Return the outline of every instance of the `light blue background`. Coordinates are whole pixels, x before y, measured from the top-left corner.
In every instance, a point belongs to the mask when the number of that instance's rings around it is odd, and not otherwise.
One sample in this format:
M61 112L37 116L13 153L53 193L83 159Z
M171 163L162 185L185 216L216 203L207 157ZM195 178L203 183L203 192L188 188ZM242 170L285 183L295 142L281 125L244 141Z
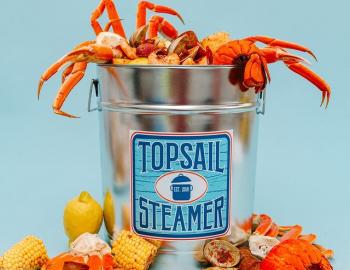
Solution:
M350 58L349 1L343 0L326 1L306 0L283 1L277 0L223 1L184 0L162 1L157 2L170 4L181 12L187 23L185 27L175 24L182 30L193 28L202 36L220 30L227 30L236 38L257 34L264 34L301 43L311 47L320 59L312 68L324 76L333 88L332 98L328 111L318 107L322 94L303 79L293 74L281 64L270 65L273 82L268 88L266 115L261 118L257 175L256 212L268 212L281 224L302 223L306 232L316 232L321 243L336 250L335 270L347 269L350 265L349 228L350 181L349 176L349 125L350 107L349 90ZM62 211L66 201L84 189L90 191L95 197L101 198L97 113L86 113L89 80L95 76L95 68L92 64L83 81L76 88L66 103L65 110L82 116L80 120L71 120L51 114L51 104L59 84L59 75L46 84L39 104L35 95L39 74L56 59L81 41L94 38L89 23L90 12L97 4L98 0L69 0L51 1L43 0L19 1L1 1L0 32L1 85L0 102L0 253L27 234L36 234L45 240L51 256L61 251L67 246L62 224ZM133 32L137 0L118 1L119 9L128 33Z

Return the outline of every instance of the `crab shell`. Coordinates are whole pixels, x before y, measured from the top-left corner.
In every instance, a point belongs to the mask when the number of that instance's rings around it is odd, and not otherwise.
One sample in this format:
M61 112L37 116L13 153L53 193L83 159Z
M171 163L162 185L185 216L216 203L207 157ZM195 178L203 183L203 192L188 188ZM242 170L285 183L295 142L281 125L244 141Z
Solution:
M113 258L111 254L107 254L102 256L97 255L83 256L76 256L69 253L64 253L57 256L48 261L42 268L42 270L113 270Z

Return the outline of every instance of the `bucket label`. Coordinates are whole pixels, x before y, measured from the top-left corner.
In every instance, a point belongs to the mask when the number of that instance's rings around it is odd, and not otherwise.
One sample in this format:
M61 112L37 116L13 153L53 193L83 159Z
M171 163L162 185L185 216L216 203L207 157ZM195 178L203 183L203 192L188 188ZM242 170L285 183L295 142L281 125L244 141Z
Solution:
M160 133L132 131L131 136L131 185L132 227L134 232L145 237L165 239L200 239L213 238L225 235L229 232L230 224L232 157L232 141L233 135L232 131L189 133Z

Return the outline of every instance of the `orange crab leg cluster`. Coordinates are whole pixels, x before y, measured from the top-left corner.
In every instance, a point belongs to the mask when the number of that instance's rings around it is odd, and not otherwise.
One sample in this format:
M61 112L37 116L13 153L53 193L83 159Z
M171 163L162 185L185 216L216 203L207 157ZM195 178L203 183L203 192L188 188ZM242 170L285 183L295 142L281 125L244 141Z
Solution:
M37 94L39 98L43 84L59 71L62 66L70 62L69 66L65 68L62 74L62 84L57 94L53 105L53 109L56 114L62 115L68 117L75 118L75 116L61 111L64 102L72 90L79 82L83 78L88 62L101 63L106 63L111 62L114 57L118 58L124 55L129 59L137 59L136 48L131 48L126 39L126 35L120 18L113 0L101 0L98 6L92 13L90 19L92 28L97 36L103 32L107 32L111 26L114 33L120 36L119 46L111 46L99 43L95 41L90 41L84 42L75 48L69 53L50 66L42 75L40 79ZM182 18L177 11L168 7L154 4L147 1L140 1L138 5L137 18L137 27L146 26L146 11L151 10L158 13L163 13L177 16L183 22ZM172 39L177 37L178 33L174 26L160 16L153 16L150 22L149 33L150 38L155 38L159 32ZM108 17L108 22L103 29L98 21L106 10Z
M103 63L109 62L114 56L114 51L110 47L91 43L86 46L81 47L69 53L51 66L41 77L38 88L37 94L39 99L43 83L49 79L64 65L69 62L74 62L66 68L63 73L62 78L63 83L60 88L54 102L53 107L54 112L57 114L72 118L76 118L76 116L61 111L61 107L69 94L77 83L83 78L88 62ZM70 77L66 79L68 75Z
M318 248L323 255L328 258L333 257L333 251L326 249L323 247L313 243L316 241L317 235L313 234L302 235L302 226L298 225L290 226L280 226L273 222L272 218L264 213L259 215L255 214L254 215L242 223L240 226L245 232L250 233L254 235L261 235L273 237L278 238L280 242L283 242L292 239L296 239L306 241L311 244Z
M69 80L65 80L62 85L61 89L58 93L56 98L53 104L53 109L55 113L64 116L71 118L76 118L76 116L61 111L61 107L62 107L65 100L76 84L78 84L83 77L84 77L87 66L87 62L80 62L74 64L71 73L68 75L70 76Z

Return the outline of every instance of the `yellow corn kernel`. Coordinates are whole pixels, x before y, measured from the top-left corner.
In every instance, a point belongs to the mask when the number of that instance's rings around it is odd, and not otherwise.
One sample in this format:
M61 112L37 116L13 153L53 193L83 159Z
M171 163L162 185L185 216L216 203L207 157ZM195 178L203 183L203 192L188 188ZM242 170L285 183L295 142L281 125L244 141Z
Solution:
M148 269L150 265L153 261L157 253L158 248L154 245L141 237L131 232L123 229L112 244L112 251L113 259L115 267L124 269L125 270L144 270Z
M146 240L155 246L159 249L162 245L162 241L153 239L149 239L147 238Z
M33 270L40 269L43 265L48 259L46 248L41 240L33 236L28 236L15 245L7 251L5 253L3 257L3 264L2 266L4 270Z

